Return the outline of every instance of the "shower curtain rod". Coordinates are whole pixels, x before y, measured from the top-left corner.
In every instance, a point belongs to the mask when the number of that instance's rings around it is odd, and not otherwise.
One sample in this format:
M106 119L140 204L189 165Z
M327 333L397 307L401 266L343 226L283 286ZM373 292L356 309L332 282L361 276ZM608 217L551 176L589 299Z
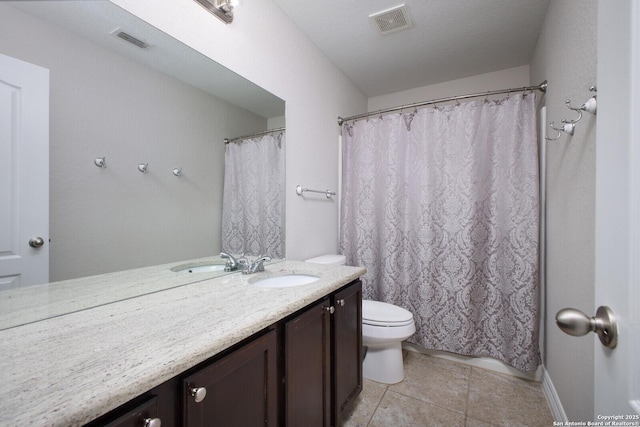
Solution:
M238 140L242 140L258 136L266 135L266 134L279 132L281 131L285 131L285 127L280 127L282 128L270 129L272 130L263 131L251 134L238 137L230 138L225 138L224 141L225 144L230 144L228 143L234 142Z
M338 125L341 126L346 122L363 118L399 111L409 108L415 108L429 105L478 97L486 97L498 94L533 91L534 90L538 90L545 93L548 85L546 80L536 86L529 86L523 87L489 91L471 94L447 97L434 99L427 101L421 102L385 109L344 118L338 116Z

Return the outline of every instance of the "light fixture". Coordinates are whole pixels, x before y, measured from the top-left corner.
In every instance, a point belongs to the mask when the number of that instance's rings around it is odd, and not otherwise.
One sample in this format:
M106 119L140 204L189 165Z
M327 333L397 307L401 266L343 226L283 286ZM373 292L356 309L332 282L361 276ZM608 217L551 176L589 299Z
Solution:
M193 0L195 1L208 11L220 19L224 22L228 24L233 21L233 7L232 0Z

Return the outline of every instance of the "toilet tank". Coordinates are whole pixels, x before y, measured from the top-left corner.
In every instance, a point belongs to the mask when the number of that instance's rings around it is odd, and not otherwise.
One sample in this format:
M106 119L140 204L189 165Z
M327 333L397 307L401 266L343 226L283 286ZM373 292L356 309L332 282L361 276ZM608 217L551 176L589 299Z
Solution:
M327 254L305 260L307 262L319 264L334 265L346 265L346 256L337 254Z

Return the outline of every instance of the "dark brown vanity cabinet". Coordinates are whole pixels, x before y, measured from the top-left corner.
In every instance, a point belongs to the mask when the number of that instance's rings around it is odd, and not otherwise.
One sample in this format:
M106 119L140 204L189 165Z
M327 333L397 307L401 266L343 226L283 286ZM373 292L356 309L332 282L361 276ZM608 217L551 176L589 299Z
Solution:
M357 280L206 361L146 392L124 405L92 422L87 426L136 427L154 427L161 421L162 427L299 426L341 426L343 417L362 389L362 375L361 282Z
M361 315L362 299L361 282L357 281L325 299L311 306L284 323L284 347L285 359L284 398L285 426L324 426L341 425L344 416L362 389L362 342Z
M272 330L208 366L183 379L184 415L184 427L197 427L226 426L232 427L261 426L278 426L278 390L279 384L277 349L277 330Z

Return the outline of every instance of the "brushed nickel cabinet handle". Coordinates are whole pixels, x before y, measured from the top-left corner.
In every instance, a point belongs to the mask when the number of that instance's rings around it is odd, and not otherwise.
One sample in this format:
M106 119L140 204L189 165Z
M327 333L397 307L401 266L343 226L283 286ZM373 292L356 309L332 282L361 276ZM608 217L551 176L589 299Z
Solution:
M205 399L207 391L205 387L191 387L189 390L190 394L194 399L195 402L198 403L202 402Z
M145 418L144 421L143 427L161 427L161 419L159 418Z

